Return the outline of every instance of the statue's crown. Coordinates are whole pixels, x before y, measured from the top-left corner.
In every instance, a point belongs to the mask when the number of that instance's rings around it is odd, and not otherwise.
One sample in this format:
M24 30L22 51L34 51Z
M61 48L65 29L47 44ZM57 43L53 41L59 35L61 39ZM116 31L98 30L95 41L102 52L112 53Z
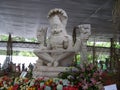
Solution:
M69 18L68 17L66 13L63 9L57 8L53 8L55 9L51 9L48 14L48 18L50 18L52 16L59 14L65 17L65 18Z

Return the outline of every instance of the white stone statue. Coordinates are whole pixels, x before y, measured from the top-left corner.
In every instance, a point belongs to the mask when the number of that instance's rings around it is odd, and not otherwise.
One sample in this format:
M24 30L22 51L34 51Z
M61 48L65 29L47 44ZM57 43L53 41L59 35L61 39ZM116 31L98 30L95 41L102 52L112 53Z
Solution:
M79 37L76 38L76 40L75 44L73 44L73 40L72 36L68 35L66 30L66 26L68 18L68 17L65 11L62 9L55 8L55 9L50 10L49 15L48 13L48 18L50 25L50 33L51 33L47 40L46 37L45 39L47 29L41 28L43 29L39 30L38 29L37 38L40 43L40 48L36 50L34 50L34 52L39 58L39 59L36 64L36 66L40 65L53 66L66 66L71 64L74 59L74 55L78 52L82 52L81 51L83 52L81 53L83 58L81 59L86 60L87 60L86 55L88 55L84 53L87 53L86 48L86 41L88 38L90 34L90 25L86 24L84 25L80 25L75 29L80 31L80 33ZM45 42L46 40L47 45L46 47Z
M77 47L77 48L80 47L79 50L80 50L80 55L81 55L81 63L85 61L85 63L87 63L86 61L87 61L87 40L88 40L91 34L91 27L90 24L82 24L82 25L78 25L77 28L80 31L79 37L77 39L78 42L76 42L76 45L77 45L77 43L79 43L78 46L74 46ZM82 41L79 43L79 41Z

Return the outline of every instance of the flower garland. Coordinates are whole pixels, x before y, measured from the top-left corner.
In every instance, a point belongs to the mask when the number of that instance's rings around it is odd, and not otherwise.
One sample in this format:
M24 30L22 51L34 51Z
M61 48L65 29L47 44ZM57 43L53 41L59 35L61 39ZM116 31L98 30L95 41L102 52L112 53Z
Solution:
M45 78L45 77L34 79L36 78L26 78L14 77L10 78L6 76L1 77L0 80L0 90L101 90L104 88L101 86L102 84L101 80L102 82L101 74L102 74L101 70L98 69L97 66L96 66L92 64L83 64L82 66L70 67L68 71L66 72L61 72L58 76L58 78Z
M82 64L84 65L73 67L72 67L67 71L69 72L63 72L59 74L59 77L65 79L65 78L69 80L70 82L70 84L77 85L77 87L81 90L101 90L102 88L101 84L102 86L102 79L101 75L102 77L102 72L96 65L90 64Z

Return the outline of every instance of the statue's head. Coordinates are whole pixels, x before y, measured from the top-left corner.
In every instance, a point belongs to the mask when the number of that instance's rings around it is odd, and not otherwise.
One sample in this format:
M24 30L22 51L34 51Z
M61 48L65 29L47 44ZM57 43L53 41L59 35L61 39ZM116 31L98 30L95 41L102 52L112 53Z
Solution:
M68 17L66 13L63 9L56 8L51 10L50 10L48 14L48 18L52 29L53 31L56 30L58 32L62 32L59 30L61 30L65 29L67 22Z
M91 34L91 25L89 24L80 24L82 25L78 25L79 31L80 29L80 34L82 39L86 39L87 40Z

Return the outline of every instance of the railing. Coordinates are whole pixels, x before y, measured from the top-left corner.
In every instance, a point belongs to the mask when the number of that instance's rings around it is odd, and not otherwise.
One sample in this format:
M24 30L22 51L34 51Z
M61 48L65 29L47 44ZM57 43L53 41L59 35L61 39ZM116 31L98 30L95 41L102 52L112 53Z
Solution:
M38 48L39 47L39 43L29 42L21 42L13 41L12 44L13 50L25 51L26 50L31 51ZM6 50L7 42L8 41L0 41L0 49L2 50Z
M23 51L27 50L28 51L32 51L40 47L39 43L31 42L23 42L13 41L12 44L13 50ZM104 47L95 47L96 52L110 52L110 48ZM0 50L6 50L7 42L8 41L0 41ZM87 46L88 51L93 51L93 46Z

